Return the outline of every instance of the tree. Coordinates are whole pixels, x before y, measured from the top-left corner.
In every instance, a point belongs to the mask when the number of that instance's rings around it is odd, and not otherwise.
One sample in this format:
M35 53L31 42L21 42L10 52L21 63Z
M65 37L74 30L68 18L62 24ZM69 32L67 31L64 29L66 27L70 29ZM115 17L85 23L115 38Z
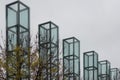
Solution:
M24 62L25 61L23 57L23 54L22 54L24 51L22 47L18 46L14 48L15 53L13 53L10 57L9 55L8 61L12 63L10 64L13 66L7 66L6 63L6 57L5 53L6 55L5 47L6 49L5 44L3 47L0 43L0 52L1 50L0 57L0 80L6 80L6 70L7 70L13 75L14 75L15 78L13 79L17 80L19 80L17 79L21 76L24 76L25 73L24 70L23 71L20 67ZM39 58L39 53L38 49L39 51L38 44L38 38L37 34L35 38L32 42L31 40L31 45L29 49L30 55L30 66L31 80L38 80L39 74L43 75L42 76L41 79L45 79L46 77L47 76L43 76L45 75L40 73L44 73L44 70L48 68L48 67L45 66L47 65L44 60L45 59ZM51 69L53 70L51 71L56 72L56 69L54 68ZM51 56L54 58L55 56L56 55ZM53 63L55 60L56 59L53 59ZM19 58L19 61L16 60ZM42 72L40 71L41 69L42 71ZM40 63L40 67L39 65ZM19 54L16 54L17 53Z

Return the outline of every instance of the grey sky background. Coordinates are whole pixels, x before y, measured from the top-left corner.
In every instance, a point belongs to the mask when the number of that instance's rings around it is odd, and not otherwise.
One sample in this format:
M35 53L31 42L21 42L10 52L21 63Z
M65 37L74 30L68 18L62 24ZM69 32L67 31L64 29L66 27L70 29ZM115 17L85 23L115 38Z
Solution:
M81 65L83 60L82 61L83 52L94 50L99 54L99 60L109 60L111 63L112 67L120 67L120 0L20 0L30 7L31 11L31 34L33 35L37 33L38 29L38 24L48 21L52 21L59 26L60 42L61 40L61 43L63 38L67 38L73 36L74 36L80 40L81 42L81 49L80 47L81 53ZM16 0L0 0L0 30L4 31L3 32L4 35L5 33L5 5L14 1Z

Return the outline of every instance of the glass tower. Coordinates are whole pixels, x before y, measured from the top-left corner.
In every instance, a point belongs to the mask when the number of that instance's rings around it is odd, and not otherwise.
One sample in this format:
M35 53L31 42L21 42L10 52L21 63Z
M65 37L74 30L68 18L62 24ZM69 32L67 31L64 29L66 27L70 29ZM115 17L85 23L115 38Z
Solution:
M87 51L89 52L85 52L83 55L83 66L84 72L83 70L84 74L84 80L98 80L98 54L94 51Z
M99 80L110 80L110 62L106 60L102 60L104 61L99 61Z
M57 25L50 21L48 22L46 22L39 25L39 73L38 73L39 75L38 80L59 80L59 30Z
M63 80L80 80L80 41L74 37L69 37L71 38L67 38L63 40Z
M6 58L7 68L7 74L6 72L7 76L6 75L7 79L8 80L30 80L30 59L29 54L30 54L29 50L30 42L30 24L29 13L30 15L29 11L29 7L27 6L23 3L19 1L16 1L7 5L6 6L6 52L7 60Z
M117 68L111 68L111 80L118 80L119 78L119 69Z

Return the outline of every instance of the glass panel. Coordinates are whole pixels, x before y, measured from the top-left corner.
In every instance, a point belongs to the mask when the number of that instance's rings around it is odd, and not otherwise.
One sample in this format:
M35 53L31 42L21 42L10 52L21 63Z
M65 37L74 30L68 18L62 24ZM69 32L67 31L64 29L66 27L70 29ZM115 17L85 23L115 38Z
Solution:
M108 62L107 64L107 73L109 76L110 72L110 66Z
M15 4L8 6L17 12L18 10L18 3L15 3Z
M9 8L7 8L8 12L8 27L9 27L13 26L17 24L17 13Z
M20 27L20 38L19 42L20 40L20 44L24 49L28 48L29 44L29 38L28 31L22 27Z
M57 28L53 28L52 30L51 28L51 39L52 43L57 44L58 39L57 36Z
M27 50L29 46L29 41L28 32L23 32L25 33L21 33L20 36L20 41L19 39L21 47Z
M89 80L88 70L85 70L85 75L84 73L85 78L84 76L85 80Z
M47 53L48 53L46 48L42 47L40 47L40 60L44 60L43 61L46 65L47 61Z
M16 28L17 27L12 27L14 28L10 28L8 31L8 50L10 51L15 49L16 47L17 41Z
M50 23L46 23L40 26L44 27L46 29L50 29Z
M96 67L97 69L98 65L97 67L98 62L98 58L96 53L92 52L86 52L84 55L85 60L84 58L85 62L85 67ZM95 61L93 61L93 60L94 60ZM93 63L94 62L94 65Z
M58 54L57 53L58 49L57 51L57 47L53 47L55 48L51 48L51 58L53 58L57 57Z
M24 5L20 4L20 11L23 11L21 10L27 9Z
M79 56L79 44L80 46L79 42L75 42L74 45L75 55L78 56Z
M70 68L69 67L69 60L68 60L64 58L64 74L70 73L69 72Z
M94 70L94 80L98 80L97 77L98 79L98 75L97 70Z
M74 54L73 49L73 44L72 42L69 46L70 50L70 55L73 55Z
M102 68L100 62L99 64L99 68L98 72L99 70L99 75L101 75L101 73L102 69L100 68Z
M89 67L88 64L88 57L89 56L85 55L84 54L85 58L84 61L85 59L84 65L85 63L85 67Z
M68 39L66 40L67 42L72 44L73 42L73 38Z
M20 25L25 26L23 27L28 28L29 24L28 26L29 22L28 18L29 16L27 8L26 10L21 11L20 14Z
M75 73L78 74L79 74L79 60L77 59L76 58L74 63Z
M106 69L106 65L104 63L102 66L102 74L106 74L107 70Z
M68 56L69 54L69 44L68 43L64 41L64 56Z
M69 60L69 65L70 63L69 69L70 67L70 73L73 73L73 69L74 71L73 66L73 60Z
M89 72L89 80L94 80L93 75L93 71L91 69Z
M48 42L47 41L47 30L41 27L40 28L40 35L39 33L40 37L40 44Z
M98 59L97 54L94 54L94 66L97 67L98 67Z
M89 58L89 66L93 66L93 55L91 55L87 58Z

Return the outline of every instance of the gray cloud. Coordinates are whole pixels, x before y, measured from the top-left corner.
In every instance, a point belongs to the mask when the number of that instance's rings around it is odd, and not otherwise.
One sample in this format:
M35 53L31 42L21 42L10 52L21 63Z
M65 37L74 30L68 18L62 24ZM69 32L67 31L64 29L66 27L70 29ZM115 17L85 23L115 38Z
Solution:
M99 56L100 60L108 59L112 64L113 67L119 67L120 65L118 61L120 60L119 58L120 54L120 10L120 1L118 0L20 0L22 1L29 6L30 6L31 10L31 28L32 34L35 34L38 28L38 24L44 22L51 20L58 25L59 25L60 31L60 39L66 38L72 36L76 36L81 42L81 57L82 55L82 53L89 50L94 50L99 53ZM4 31L5 31L5 4L14 1L12 0L1 0L0 3L0 29ZM82 61L82 57L81 58Z

